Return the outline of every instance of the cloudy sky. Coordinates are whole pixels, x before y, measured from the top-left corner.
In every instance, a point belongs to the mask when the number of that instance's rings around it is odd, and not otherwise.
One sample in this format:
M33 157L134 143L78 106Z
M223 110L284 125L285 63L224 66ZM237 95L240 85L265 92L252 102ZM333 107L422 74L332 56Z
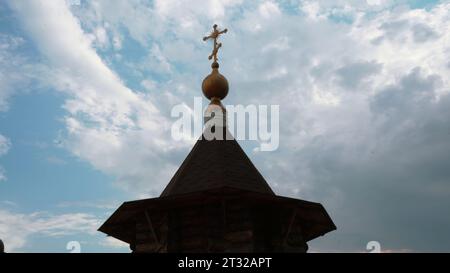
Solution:
M257 142L243 141L242 146L277 194L322 202L339 229L310 243L311 251L338 251L363 252L368 241L378 241L384 251L450 251L450 11L450 1L402 0L243 1L237 0L194 1L84 0L9 0L0 2L0 236L9 252L65 252L68 241L79 241L83 252L127 252L128 248L96 231L118 205L127 200L158 196L190 149L194 140L174 141L169 134L174 120L170 115L172 107L181 103L192 109L194 96L201 95L201 81L210 71L208 56L212 47L201 40L215 22L230 31L222 38L221 71L230 81L230 92L223 104L280 105L280 148L272 152L256 152Z

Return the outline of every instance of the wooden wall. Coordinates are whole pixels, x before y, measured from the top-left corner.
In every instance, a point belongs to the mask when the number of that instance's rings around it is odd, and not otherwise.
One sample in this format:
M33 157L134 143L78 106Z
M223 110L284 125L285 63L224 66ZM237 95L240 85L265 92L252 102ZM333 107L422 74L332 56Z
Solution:
M275 208L250 206L243 200L227 201L221 200L217 202L201 204L163 211L149 211L136 216L136 235L135 252L180 252L195 253L212 252L216 253L225 252L307 252L307 245L303 240L301 232L301 223L291 216L293 212L279 210Z

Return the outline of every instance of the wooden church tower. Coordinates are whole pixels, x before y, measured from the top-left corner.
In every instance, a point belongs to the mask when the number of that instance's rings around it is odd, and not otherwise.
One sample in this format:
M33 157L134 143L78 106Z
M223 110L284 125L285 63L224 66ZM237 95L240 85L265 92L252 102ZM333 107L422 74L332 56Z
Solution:
M164 190L160 197L126 202L121 205L99 229L103 233L128 243L133 252L216 252L306 252L308 248L307 242L336 229L335 225L321 204L287 197L277 196L226 128L226 112L220 101L228 94L228 81L218 72L217 53L222 44L216 41L220 34L225 33L226 29L220 32L214 24L214 31L203 40L214 39L214 49L209 59L213 59L212 72L204 80L202 86L203 93L211 102L205 113L205 131ZM227 137L212 139L205 134L208 133L223 132Z

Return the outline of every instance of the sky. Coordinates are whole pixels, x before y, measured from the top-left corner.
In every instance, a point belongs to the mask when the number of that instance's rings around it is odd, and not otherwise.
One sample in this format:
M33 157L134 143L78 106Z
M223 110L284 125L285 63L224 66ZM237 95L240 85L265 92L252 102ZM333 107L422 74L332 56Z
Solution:
M228 33L221 38L220 69L230 82L230 92L223 104L280 105L280 146L276 151L264 152L256 150L257 141L240 141L243 148L277 194L323 203L338 229L309 243L311 252L366 252L367 242L377 241L385 252L450 252L450 246L450 19L450 1L367 0L269 1L215 0L210 1L80 0L8 0L0 2L0 238L4 241L7 252L68 252L67 243L79 241L82 252L130 252L126 245L101 233L96 230L123 201L158 196L192 147L195 138L174 141L170 134L173 121L170 112L175 105L183 104L192 109L195 96L201 96L201 82L210 71L209 55L212 46L201 41L215 23L228 29Z

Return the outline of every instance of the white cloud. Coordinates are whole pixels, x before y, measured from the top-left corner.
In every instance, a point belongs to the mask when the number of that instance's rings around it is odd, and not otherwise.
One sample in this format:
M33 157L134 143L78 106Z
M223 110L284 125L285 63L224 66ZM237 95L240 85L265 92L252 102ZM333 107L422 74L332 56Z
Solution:
M2 166L0 166L0 182L8 180L7 179L6 172Z
M101 223L99 219L92 215L83 213L75 213L54 215L44 212L37 212L28 214L20 213L15 213L4 209L0 209L0 237L4 242L6 252L16 252L27 245L27 241L31 235L39 235L51 237L58 237L77 234L88 234L92 235L97 233L97 229Z
M40 51L48 60L50 71L45 79L47 84L67 94L68 98L64 105L68 114L65 118L67 129L67 135L61 144L79 157L88 161L97 169L116 176L120 185L132 189L129 184L138 183L147 183L149 175L162 178L156 184L165 182L173 170L173 166L167 165L160 156L161 152L170 150L181 144L171 143L167 136L170 125L146 94L135 92L126 87L120 78L106 65L93 48L88 34L84 33L77 18L69 10L64 1L10 1L10 5L19 17L25 29L29 32ZM163 58L157 49L154 53L159 58ZM155 168L148 168L150 161ZM139 147L136 151L129 147ZM165 69L170 69L166 64Z
M154 70L159 70L166 73L170 73L172 69L170 64L162 53L160 47L156 44L154 44L150 51L151 59L151 63L155 63L159 64L155 67L154 66Z
M114 35L113 40L113 45L115 50L120 50L122 47L122 38L118 35L116 35L118 34Z
M273 2L269 1L266 1L259 6L259 12L263 18L269 18L271 17L280 15L281 13L277 4Z
M3 156L8 153L9 150L11 146L11 143L9 139L4 136L0 134L0 157Z
M55 165L59 165L60 166L65 165L68 163L65 160L56 156L48 156L46 159L48 163Z
M79 201L63 202L58 204L57 207L66 208L89 208L100 209L113 210L117 208L123 202L119 201L113 201L115 202L107 201L101 201L98 200L94 201Z
M230 8L242 2L242 0L216 0L205 2L200 0L192 1L188 1L162 0L158 0L155 4L155 10L157 14L164 18L182 20L192 14L200 15L205 17L209 19L220 20L224 18L227 8ZM194 18L196 17L191 16L190 17Z
M306 2L302 2L301 7L300 9L304 12L309 19L313 20L326 19L326 16L322 14L320 14L321 11L319 2L315 1L304 1Z
M7 154L11 146L11 141L7 138L4 136L0 134L0 157L1 157ZM3 167L0 164L0 182L7 180L6 173Z
M125 248L129 249L129 245L128 244L121 241L112 237L106 237L100 244L107 247L118 248Z
M28 59L20 53L21 49L27 44L23 38L10 34L2 34L0 36L0 112L4 112L8 111L11 98L18 94L26 93L27 87L34 79L39 78L40 71L43 69L41 65L34 64L30 66L28 63Z
M109 42L109 40L106 31L104 27L97 27L95 30L95 37L96 41L99 45L100 47L104 48L108 46Z

